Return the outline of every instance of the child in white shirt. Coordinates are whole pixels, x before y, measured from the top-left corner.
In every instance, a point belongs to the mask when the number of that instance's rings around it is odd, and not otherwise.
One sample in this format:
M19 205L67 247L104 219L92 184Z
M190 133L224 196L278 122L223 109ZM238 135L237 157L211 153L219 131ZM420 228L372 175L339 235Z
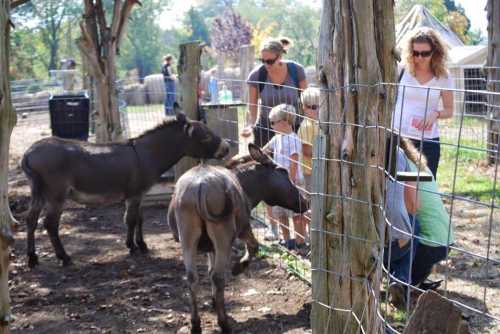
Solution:
M276 131L276 135L266 144L265 149L272 152L274 161L288 171L291 181L297 186L303 188L304 178L300 162L302 153L302 142L293 130L296 112L292 105L281 104L271 109L269 116L272 129ZM302 248L305 246L305 218L301 215L280 207L273 207L271 221L271 229L277 230L274 219L276 219L280 224L285 244L289 249ZM290 239L290 235L288 218L291 214L294 225L295 239Z

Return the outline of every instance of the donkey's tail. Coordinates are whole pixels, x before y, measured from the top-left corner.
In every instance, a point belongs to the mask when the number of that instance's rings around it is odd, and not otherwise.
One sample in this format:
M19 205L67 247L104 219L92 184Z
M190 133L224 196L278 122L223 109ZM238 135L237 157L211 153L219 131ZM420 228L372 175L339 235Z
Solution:
M216 223L224 220L229 217L232 213L234 208L234 204L231 195L227 189L224 192L224 207L222 211L218 213L211 212L209 203L210 199L209 193L207 191L207 185L201 183L198 189L198 210L202 219Z
M28 162L29 158L28 155L25 154L22 159L21 164L22 169L31 183L31 207L42 207L44 203L43 187L43 183L42 179L38 173L32 169Z

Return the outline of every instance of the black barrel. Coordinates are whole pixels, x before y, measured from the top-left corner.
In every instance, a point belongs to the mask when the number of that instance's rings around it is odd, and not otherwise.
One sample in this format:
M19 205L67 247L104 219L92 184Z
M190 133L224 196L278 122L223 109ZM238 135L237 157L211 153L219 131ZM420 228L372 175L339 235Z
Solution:
M76 139L85 141L88 140L89 132L89 97L85 94L65 94L63 95L53 95L49 100L49 110L50 114L52 135L64 138Z

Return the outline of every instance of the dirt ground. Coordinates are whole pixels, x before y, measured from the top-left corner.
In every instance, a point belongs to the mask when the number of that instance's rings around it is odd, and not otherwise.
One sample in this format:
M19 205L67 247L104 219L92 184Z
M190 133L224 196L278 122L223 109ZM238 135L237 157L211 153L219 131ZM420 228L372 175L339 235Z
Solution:
M119 205L100 208L88 208L70 203L61 220L61 238L74 263L71 267L63 268L55 257L47 235L40 224L36 236L36 243L41 265L31 271L26 265L25 225L20 223L15 234L15 246L13 251L10 284L13 314L17 317L11 328L14 333L185 333L189 322L189 308L187 292L183 279L184 271L179 245L172 239L165 217L166 208L162 206L147 207L144 211L145 217L145 238L151 250L149 255L130 256L125 245L125 227L122 221L123 208ZM248 273L236 278L228 274L226 293L227 312L236 320L235 333L303 333L308 331L310 304L310 287L266 259L260 259L253 263ZM210 287L204 258L200 258L200 298L202 325L205 333L218 333L216 317L210 305ZM27 186L19 183L10 196L16 216L27 208Z

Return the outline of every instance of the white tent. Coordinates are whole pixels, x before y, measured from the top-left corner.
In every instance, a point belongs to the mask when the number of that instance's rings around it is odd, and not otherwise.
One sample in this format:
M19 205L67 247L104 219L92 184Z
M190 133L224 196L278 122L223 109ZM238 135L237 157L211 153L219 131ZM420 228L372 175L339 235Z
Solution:
M447 26L441 23L437 18L433 16L427 8L422 5L415 5L405 17L396 25L396 41L397 47L401 47L401 45L411 31L419 27L426 27L431 28L438 32L446 44L451 48L465 45L456 34Z

